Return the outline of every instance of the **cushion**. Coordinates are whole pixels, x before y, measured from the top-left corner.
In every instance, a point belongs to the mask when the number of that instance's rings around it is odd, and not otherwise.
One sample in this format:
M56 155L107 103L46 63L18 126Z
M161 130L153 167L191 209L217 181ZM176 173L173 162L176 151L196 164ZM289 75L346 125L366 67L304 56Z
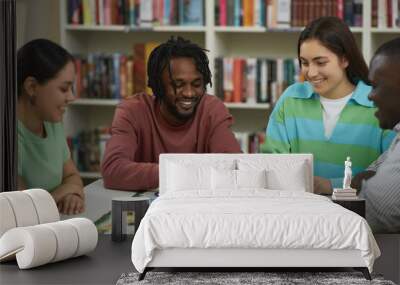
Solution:
M222 189L228 190L232 191L237 189L236 170L224 169L220 169L212 168L211 171L212 182L211 189L215 190Z
M240 159L237 161L239 170L255 170L266 169L266 175L267 189L276 190L299 191L306 191L309 186L308 175L306 161L296 161L288 159L277 160L263 160L259 159L255 160L250 160Z
M16 257L18 265L20 269L27 269L73 257L85 254L91 251L96 247L98 239L98 234L95 226L92 221L84 218L75 218L70 220L25 227L19 227L8 230L0 239L0 261L12 259Z
M218 169L212 168L211 174L212 180L212 189L215 190L221 189L230 190L237 190L243 188L266 188L267 185L266 180L266 170L228 170Z
M170 191L181 191L197 189L211 189L211 168L206 166L200 166L186 165L174 163L169 163L168 174L167 186Z
M236 160L211 160L204 157L204 160L182 159L175 158L167 162L167 174L166 181L167 191L176 191L195 190L193 189L202 190L206 189L209 190L212 188L211 181L211 168L220 169L230 169L232 170L236 168Z
M280 169L271 169L267 171L267 188L273 190L301 191L305 193L307 185L306 177L304 171L304 167L300 164L296 164L288 173Z
M13 211L12 207L8 199L6 199L0 192L0 237L6 232L10 229L17 227L16 220Z
M0 216L2 217L0 225L0 237L8 230L15 227L28 226L45 223L59 221L60 218L56 203L48 191L41 189L28 189L30 190L4 192L0 193ZM4 222L2 221L4 216Z
M264 169L260 170L238 170L236 171L237 177L237 187L240 188L267 188L267 171Z

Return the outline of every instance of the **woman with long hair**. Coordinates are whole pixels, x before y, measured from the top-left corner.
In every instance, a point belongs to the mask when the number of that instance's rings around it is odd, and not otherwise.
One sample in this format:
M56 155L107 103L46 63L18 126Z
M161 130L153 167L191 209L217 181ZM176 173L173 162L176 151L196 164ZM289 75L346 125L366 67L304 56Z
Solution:
M323 17L310 22L300 34L297 47L299 64L306 82L292 84L288 87L277 102L268 122L265 151L275 153L312 153L314 157L314 193L331 194L333 188L341 188L343 180L344 162L347 156L351 156L353 175L363 170L383 152L387 149L395 134L381 129L375 116L376 108L368 98L371 88L368 84L368 68L349 28L344 22L335 17Z
M61 214L76 214L84 211L84 199L83 184L78 171L71 159L62 124L62 118L68 104L74 100L73 87L75 76L74 58L70 53L60 46L46 39L37 39L27 43L18 50L17 57L17 73L18 95L17 103L18 161L18 189L37 188L42 188L50 192L56 202Z

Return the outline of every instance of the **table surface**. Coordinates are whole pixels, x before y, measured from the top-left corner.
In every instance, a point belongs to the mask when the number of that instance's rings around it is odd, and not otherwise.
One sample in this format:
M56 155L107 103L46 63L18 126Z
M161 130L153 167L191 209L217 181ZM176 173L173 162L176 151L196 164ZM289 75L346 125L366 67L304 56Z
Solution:
M0 285L17 284L115 284L122 273L131 272L135 270L131 261L131 245L133 236L128 236L127 240L120 242L111 242L111 235L99 235L99 240L96 249L87 255L41 266L32 269L22 270L19 269L16 261L13 261L0 264Z

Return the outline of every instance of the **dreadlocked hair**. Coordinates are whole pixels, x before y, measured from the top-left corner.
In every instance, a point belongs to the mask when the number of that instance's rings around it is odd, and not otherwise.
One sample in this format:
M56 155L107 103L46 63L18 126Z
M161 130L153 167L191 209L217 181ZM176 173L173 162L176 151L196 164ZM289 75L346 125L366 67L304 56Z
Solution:
M204 90L209 83L212 87L211 78L211 73L209 67L209 61L205 52L208 51L189 41L179 36L176 38L172 36L167 42L161 44L152 51L149 57L147 68L148 81L148 85L152 90L157 99L163 99L165 92L162 82L162 73L165 68L168 68L170 79L171 77L170 59L177 58L185 57L194 59L196 68L203 76Z

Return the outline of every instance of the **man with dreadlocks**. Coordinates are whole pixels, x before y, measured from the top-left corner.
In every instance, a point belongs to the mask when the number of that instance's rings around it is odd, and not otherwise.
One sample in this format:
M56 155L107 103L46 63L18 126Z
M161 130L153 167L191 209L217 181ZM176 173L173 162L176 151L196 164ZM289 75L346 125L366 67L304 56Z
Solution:
M209 62L204 49L178 36L177 40L173 38L155 48L150 55L147 68L148 80L148 85L152 90L154 95L150 96L143 93L135 95L132 99L124 101L117 107L113 121L111 131L112 135L107 144L102 167L102 172L105 187L114 189L129 190L144 190L158 187L159 177L158 161L160 153L237 153L242 151L230 128L233 123L233 119L222 102L217 97L206 94L206 86L211 83L211 74L208 64Z

